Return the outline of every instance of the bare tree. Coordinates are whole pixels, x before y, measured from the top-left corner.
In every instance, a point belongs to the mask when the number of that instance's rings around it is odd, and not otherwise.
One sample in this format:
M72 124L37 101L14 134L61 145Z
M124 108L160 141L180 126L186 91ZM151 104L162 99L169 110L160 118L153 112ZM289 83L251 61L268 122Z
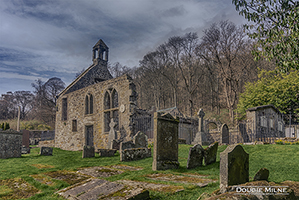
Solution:
M27 115L31 110L33 106L34 95L29 91L15 91L13 95L15 100L16 106L20 106L20 119L25 119Z
M214 24L208 29L204 31L204 35L202 38L202 42L198 49L198 55L205 60L215 66L218 73L218 77L221 81L223 85L224 94L226 99L227 107L229 111L232 122L234 118L234 113L233 111L235 107L237 102L238 91L240 80L244 77L242 72L247 66L245 65L239 66L236 61L238 57L241 53L241 49L246 48L246 37L245 33L242 28L237 26L231 22L226 21L222 21L218 24Z

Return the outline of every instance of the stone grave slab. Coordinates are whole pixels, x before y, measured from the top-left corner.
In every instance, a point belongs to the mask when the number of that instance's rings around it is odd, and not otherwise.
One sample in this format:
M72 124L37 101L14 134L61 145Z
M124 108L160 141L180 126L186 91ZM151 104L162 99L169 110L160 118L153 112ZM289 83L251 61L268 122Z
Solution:
M110 157L114 156L117 150L115 149L98 149L99 155L102 157Z
M183 175L166 174L162 174L158 173L160 174L153 174L146 176L149 178L153 180L168 181L176 183L190 184L199 186L200 187L204 187L208 185L210 183L215 182L218 180L208 179L204 176L191 175L181 176Z
M218 142L214 142L214 143L210 145L205 149L204 150L204 161L205 165L208 165L216 162L216 159L218 147Z
M151 149L146 147L147 148L140 148L122 149L120 152L120 161L131 161L140 160L146 158L151 157Z
M95 200L100 199L109 200L113 199L122 200L132 199L137 200L144 200L149 199L149 192L142 188L135 187L131 185L125 185L118 182L110 182L106 180L98 179L90 179L84 182L61 190L57 192L60 195L67 199L76 200Z
M53 148L49 147L41 147L40 150L40 155L47 156L52 156L53 154Z
M91 167L85 168L78 170L78 173L84 174L89 176L98 177L108 177L119 174L123 173L124 171L116 169L114 169L107 167L98 166L96 167Z
M113 168L118 169L132 171L136 171L144 169L140 167L136 167L125 165L113 165L109 167Z
M162 192L169 192L174 193L179 192L184 190L184 187L182 186L178 186L163 184L153 183L137 181L127 180L118 180L117 182L130 186L134 187L143 188L148 190L152 190Z
M203 166L202 165L204 154L204 150L200 144L197 144L192 147L190 147L189 152L187 163L187 169L190 169L195 168L199 166Z
M51 172L47 172L43 174L50 177L53 179L60 180L66 182L71 185L73 185L83 181L89 178L88 176L80 174L75 172L63 171L53 171Z
M224 151L220 153L220 189L223 193L224 192L228 186L241 184L249 181L249 154L245 152L242 146L237 144L235 145L231 145L227 147Z

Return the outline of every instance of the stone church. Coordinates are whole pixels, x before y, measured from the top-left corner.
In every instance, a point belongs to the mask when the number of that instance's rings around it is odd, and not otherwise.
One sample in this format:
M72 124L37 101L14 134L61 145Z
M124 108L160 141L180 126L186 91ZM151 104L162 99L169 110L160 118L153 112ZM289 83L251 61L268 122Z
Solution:
M114 79L107 68L109 48L103 41L99 40L92 49L92 58L93 64L79 76L58 95L57 104L55 135L55 146L62 149L75 151L82 150L85 145L93 146L97 149L104 148L109 148L108 141L108 137L110 129L115 129L115 139L122 140L128 140L133 135L133 122L132 118L136 107L136 101L137 95L135 90L135 86L132 80L127 74Z

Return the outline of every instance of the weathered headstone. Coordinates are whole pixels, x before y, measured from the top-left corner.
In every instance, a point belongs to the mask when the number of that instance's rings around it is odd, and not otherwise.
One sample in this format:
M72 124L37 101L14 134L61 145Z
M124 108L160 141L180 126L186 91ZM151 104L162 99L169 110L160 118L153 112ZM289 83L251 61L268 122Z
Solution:
M235 144L237 145L232 145L227 147L224 151L220 153L220 188L221 192L225 192L225 191L228 186L240 184L245 183L249 181L249 154L245 152L242 146Z
M133 143L135 144L135 148L147 148L148 146L148 139L147 134L146 136L143 132L139 131L140 132L137 132L135 136L133 138Z
M49 147L41 147L40 150L40 155L48 156L52 156L53 154L53 148Z
M229 144L229 129L227 125L228 124L222 124L220 131L221 129L221 143L224 144Z
M23 135L22 136L22 145L26 147L27 148L29 148L29 141L30 131L28 130L22 130Z
M263 180L269 181L268 180L269 174L269 170L265 168L261 168L255 175L254 177L254 181Z
M178 127L179 121L175 119L169 114L163 114L156 112L154 115L154 152L152 168L154 170L163 170L177 168L179 167L178 156Z
M113 149L120 150L120 145L121 141L119 139L116 139L112 140L112 146L111 144L112 148Z
M95 157L95 150L94 146L85 146L84 145L83 150L82 158L88 158Z
M28 148L24 145L23 145L21 150L21 154L29 154L30 152L30 148Z
M108 149L112 149L113 140L117 139L117 133L114 129L114 128L116 125L116 124L113 119L112 117L110 124L109 123L110 130L108 136Z
M202 166L203 158L204 154L204 150L200 144L198 144L191 147L190 146L189 153L187 163L187 169L190 169L195 168L199 166Z
M1 131L0 132L0 158L12 158L21 157L22 139L22 133L15 131L11 129L7 129L9 130Z
M99 155L99 156L104 157L111 157L115 155L113 154L115 154L117 150L115 149L98 149Z
M216 162L216 159L218 147L218 142L214 142L214 143L210 145L205 149L204 150L204 161L205 165L208 165Z
M120 145L120 151L127 149L135 148L135 143L134 145L133 141L128 141L126 142L121 142Z

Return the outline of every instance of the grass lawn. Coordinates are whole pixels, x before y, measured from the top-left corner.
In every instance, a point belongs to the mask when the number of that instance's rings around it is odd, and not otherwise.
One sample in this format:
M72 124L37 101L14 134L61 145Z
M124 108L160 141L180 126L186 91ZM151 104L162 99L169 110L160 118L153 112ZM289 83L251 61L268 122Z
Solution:
M54 147L53 156L38 156L39 148L31 149L31 153L20 158L0 159L0 199L26 198L26 194L15 194L12 188L12 184L21 186L27 185L31 186L26 188L31 196L27 199L63 199L54 193L59 190L70 185L62 180L54 180L45 174L48 172L57 171L76 171L78 168L96 166L107 166L121 164L144 168L139 171L127 171L124 173L105 178L106 180L113 181L122 179L162 183L184 187L184 191L173 194L173 193L149 191L152 199L197 199L203 192L210 193L219 188L219 181L215 183L211 183L207 186L203 188L193 185L151 180L146 177L147 174L161 173L181 175L186 173L206 175L213 179L219 179L219 153L225 150L226 146L219 146L217 158L217 162L213 164L196 168L191 170L186 169L188 154L190 145L179 145L179 159L180 165L179 169L162 171L152 171L152 158L129 162L120 162L118 153L113 157L99 157L97 154L95 158L86 158L82 159L82 152L65 151ZM270 172L269 181L278 183L288 180L295 181L299 181L299 145L245 145L244 148L249 155L249 172L250 180L252 180L256 172L261 168L266 167ZM41 181L37 181L37 177L44 180L44 182L51 181L51 184L45 184Z

